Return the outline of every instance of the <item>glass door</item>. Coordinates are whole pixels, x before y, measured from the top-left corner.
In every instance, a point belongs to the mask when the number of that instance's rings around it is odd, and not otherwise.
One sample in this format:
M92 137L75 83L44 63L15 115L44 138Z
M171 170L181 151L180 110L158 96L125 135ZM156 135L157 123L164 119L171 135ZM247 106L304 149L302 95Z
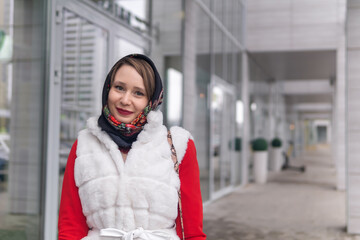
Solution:
M230 190L234 182L234 175L232 170L234 165L235 137L236 126L235 117L235 110L236 112L235 104L236 100L234 87L216 76L213 76L210 86L210 134L210 194L212 199Z
M97 25L87 19L88 13L79 11L77 13L71 9L58 4L54 10L55 12L52 22L53 26L51 42L52 42L50 72L49 96L48 129L48 141L46 175L46 187L44 227L44 239L55 239L57 234L58 205L62 188L62 182L69 153L72 146L77 137L78 131L85 127L87 119L92 116L101 114L101 95L103 83L107 69L108 57L108 32L103 25Z
M99 115L101 111L101 94L102 86L106 73L107 53L106 55L108 32L69 10L63 9L63 20L62 57L61 63L62 67L61 92L60 135L60 183L62 183L62 178L66 164L68 155L73 144L77 137L78 131L85 127L87 119L93 115Z

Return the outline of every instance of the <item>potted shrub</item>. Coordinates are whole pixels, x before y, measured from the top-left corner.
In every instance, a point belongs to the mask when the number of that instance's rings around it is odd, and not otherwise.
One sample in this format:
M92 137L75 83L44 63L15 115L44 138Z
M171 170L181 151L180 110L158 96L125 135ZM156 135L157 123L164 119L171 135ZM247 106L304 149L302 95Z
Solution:
M271 142L271 147L272 145L270 156L270 170L277 172L278 172L281 170L283 161L282 160L282 155L281 151L282 151L281 145L282 147L282 142L279 138L275 137Z
M255 181L257 183L266 183L267 181L268 158L268 145L267 141L263 138L257 138L252 142L253 158L253 169Z
M241 138L240 137L236 137L235 140L235 151L237 152L241 152Z

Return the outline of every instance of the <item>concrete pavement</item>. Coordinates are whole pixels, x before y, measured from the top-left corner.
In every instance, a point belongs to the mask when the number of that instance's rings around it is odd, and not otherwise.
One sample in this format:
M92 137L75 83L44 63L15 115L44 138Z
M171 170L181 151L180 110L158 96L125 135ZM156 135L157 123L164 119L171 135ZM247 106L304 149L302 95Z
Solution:
M275 240L360 240L360 236L347 235L346 230L346 193L335 190L335 171L329 149L323 146L318 146L316 151L308 152L293 164L305 164L307 169L305 173L288 170L277 173L270 173L268 183L262 185L251 183L244 187L237 189L230 194L206 206L204 210L204 230L210 240L256 240L260 239Z

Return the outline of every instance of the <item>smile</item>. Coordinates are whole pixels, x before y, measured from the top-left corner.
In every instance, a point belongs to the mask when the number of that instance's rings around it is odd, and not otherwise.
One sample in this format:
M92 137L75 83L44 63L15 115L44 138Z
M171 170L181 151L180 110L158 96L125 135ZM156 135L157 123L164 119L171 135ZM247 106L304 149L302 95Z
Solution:
M125 110L126 109L116 108L118 112L122 115L129 115L133 113L133 112Z

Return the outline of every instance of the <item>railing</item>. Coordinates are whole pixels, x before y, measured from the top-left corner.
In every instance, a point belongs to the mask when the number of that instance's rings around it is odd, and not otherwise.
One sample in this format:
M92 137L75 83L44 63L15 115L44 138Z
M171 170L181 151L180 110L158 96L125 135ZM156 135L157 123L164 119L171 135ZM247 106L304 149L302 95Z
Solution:
M116 3L116 1L110 0L80 0L87 3L92 6L104 11L109 15L119 20L124 24L128 25L129 27L147 35L151 35L151 26L150 22L135 15L130 11L128 10Z

